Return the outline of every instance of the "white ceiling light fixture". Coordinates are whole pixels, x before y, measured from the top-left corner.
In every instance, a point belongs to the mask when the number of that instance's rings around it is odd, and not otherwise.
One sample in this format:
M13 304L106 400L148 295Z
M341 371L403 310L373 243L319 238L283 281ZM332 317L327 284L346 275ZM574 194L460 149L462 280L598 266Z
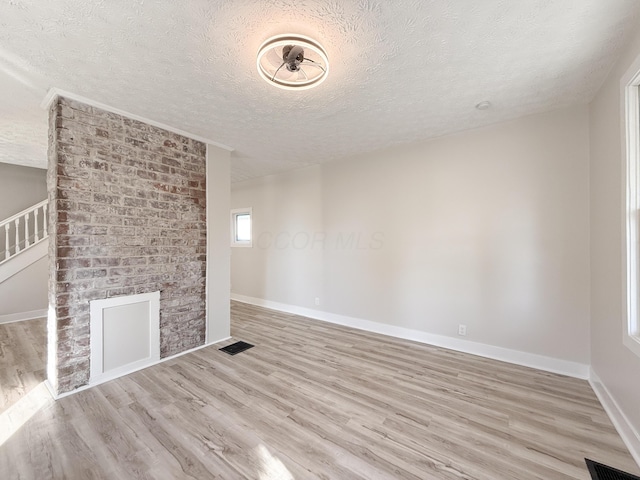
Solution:
M318 42L306 36L291 34L286 34L272 37L264 42L259 48L257 58L257 67L260 74L267 82L280 88L291 90L303 90L317 86L326 79L329 69L328 58L324 49Z

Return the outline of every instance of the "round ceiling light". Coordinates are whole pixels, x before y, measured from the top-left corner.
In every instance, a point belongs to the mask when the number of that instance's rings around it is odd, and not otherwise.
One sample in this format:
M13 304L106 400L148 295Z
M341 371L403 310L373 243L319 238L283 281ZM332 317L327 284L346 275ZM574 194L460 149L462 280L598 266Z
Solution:
M259 48L257 58L257 67L260 74L267 82L280 88L294 90L303 90L317 86L325 80L329 70L328 58L324 49L319 43L306 36L288 34L273 37L265 41Z

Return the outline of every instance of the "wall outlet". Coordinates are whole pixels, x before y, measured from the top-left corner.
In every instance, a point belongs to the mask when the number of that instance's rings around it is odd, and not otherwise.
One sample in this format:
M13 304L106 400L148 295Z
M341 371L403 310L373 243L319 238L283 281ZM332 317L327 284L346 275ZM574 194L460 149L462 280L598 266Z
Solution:
M315 305L318 306L320 305L320 299L319 297L315 297Z
M460 324L458 327L458 335L462 336L466 336L467 330L467 329L466 325Z

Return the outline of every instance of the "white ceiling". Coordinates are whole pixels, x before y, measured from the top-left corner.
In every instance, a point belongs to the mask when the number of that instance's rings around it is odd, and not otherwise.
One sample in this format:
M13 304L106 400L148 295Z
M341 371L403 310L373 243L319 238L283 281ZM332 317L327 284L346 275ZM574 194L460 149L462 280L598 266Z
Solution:
M155 0L3 0L0 9L0 161L46 168L47 127L46 112L39 107L49 87L55 87L232 147L232 177L238 181L476 127L524 115L590 101L605 78L621 48L638 26L639 0L326 0ZM291 32L310 36L323 44L331 61L329 78L315 89L298 92L279 90L262 80L255 69L258 45L272 35ZM474 104L489 99L494 107L485 111L474 110Z

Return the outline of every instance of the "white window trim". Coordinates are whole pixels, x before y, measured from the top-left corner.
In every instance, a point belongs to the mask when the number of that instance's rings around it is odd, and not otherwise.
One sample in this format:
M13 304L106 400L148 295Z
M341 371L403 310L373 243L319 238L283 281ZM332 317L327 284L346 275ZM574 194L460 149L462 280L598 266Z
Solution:
M640 223L640 184L638 177L640 170L640 57L638 57L631 67L623 77L621 83L622 90L623 138L623 149L625 161L625 180L624 236L625 244L623 249L624 271L624 305L623 344L640 357L640 251L639 233Z
M253 221L252 207L245 207L247 208L231 209L231 247L252 247L253 231L252 225ZM250 214L250 229L251 239L248 241L240 241L236 240L236 216L246 214Z

